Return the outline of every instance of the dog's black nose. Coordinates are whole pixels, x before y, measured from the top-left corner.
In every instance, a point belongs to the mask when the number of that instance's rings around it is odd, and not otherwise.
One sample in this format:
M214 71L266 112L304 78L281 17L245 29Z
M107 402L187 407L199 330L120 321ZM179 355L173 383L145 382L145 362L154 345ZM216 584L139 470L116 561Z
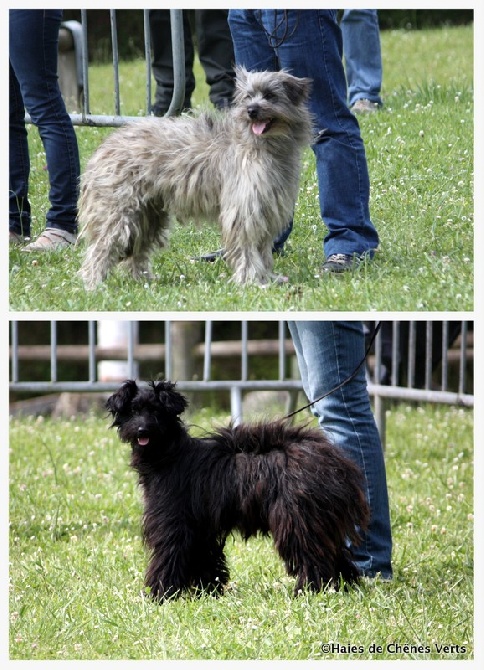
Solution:
M248 105L247 110L248 116L252 119L256 119L258 115L259 109L260 108L256 105Z

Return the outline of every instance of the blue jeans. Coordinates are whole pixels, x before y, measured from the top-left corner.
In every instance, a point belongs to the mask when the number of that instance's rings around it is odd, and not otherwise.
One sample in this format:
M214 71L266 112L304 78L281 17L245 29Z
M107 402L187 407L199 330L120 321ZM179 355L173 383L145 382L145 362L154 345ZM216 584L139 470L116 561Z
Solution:
M356 377L337 391L313 405L312 410L329 439L360 467L366 479L366 494L371 513L370 525L360 546L353 548L357 565L363 574L371 577L379 573L385 578L392 578L391 560L392 542L385 465L381 442L372 412L366 384L365 370L363 365ZM288 323L295 348L304 389L310 402L332 389L352 374L365 355L364 325L358 321L292 321Z
M343 49L348 87L348 103L351 108L358 99L367 99L374 103L383 104L380 96L382 80L382 64L380 35L377 10L355 9L353 10L344 10L340 25L343 38Z
M316 140L312 147L315 154L321 216L329 231L324 240L324 249L326 256L338 253L351 254L371 254L378 246L378 234L370 219L369 208L369 179L365 151L357 119L348 109L346 83L342 59L342 36L334 10L229 10L229 21L234 47L236 63L250 70L278 70L284 68L299 77L311 77L313 84L309 105L315 121ZM279 238L274 246L281 246Z
M50 184L49 198L50 208L46 215L47 227L56 228L72 233L76 232L77 203L80 168L77 138L60 92L57 76L58 36L62 15L62 10L10 10L9 18L9 227L11 231L24 236L30 236L31 211L28 196L30 164L25 118L25 108L38 129L45 151Z

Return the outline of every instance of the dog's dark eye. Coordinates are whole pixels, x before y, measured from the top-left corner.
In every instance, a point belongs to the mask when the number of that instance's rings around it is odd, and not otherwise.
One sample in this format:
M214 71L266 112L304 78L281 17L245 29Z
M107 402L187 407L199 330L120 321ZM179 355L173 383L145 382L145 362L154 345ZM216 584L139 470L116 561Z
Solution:
M272 92L269 91L264 94L264 99L271 102L276 102L277 100L277 95Z

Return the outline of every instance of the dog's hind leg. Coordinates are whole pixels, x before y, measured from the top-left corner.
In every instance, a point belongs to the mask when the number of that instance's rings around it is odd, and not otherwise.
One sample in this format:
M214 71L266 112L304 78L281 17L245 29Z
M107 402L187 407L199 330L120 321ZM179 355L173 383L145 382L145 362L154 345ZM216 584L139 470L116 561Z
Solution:
M88 247L84 260L78 274L81 278L84 284L85 290L94 290L96 286L104 281L110 272L118 263L120 259L111 249L109 242L103 237L98 239L96 242Z
M284 561L288 574L296 577L294 592L296 596L305 588L316 592L321 590L328 585L332 586L335 590L339 590L341 580L345 585L356 583L359 577L359 571L351 559L350 551L343 546L339 551L334 543L327 536L318 538L309 530L306 537L299 536L296 530L291 539L282 544L275 539L278 551Z
M342 579L345 583L350 584L358 582L358 581L361 576L360 572L352 559L351 553L349 549L343 548L339 556L336 561L336 572Z
M111 270L118 264L122 262L127 265L130 272L136 279L145 278L150 271L150 256L154 248L164 246L167 240L167 214L158 212L155 223L152 207L148 213L127 211L123 214L122 218L111 225L105 224L105 230L95 230L95 235L89 227L85 235L88 242L85 258L79 273L87 290L92 290L100 283L105 280Z
M157 207L155 203L151 203L145 207L142 214L141 233L134 241L130 255L122 262L135 280L145 280L153 278L151 267L151 256L156 249L161 249L167 246L169 233L169 218L167 214Z
M349 551L343 549L338 556L330 560L326 558L316 557L311 561L311 557L305 557L304 562L299 569L294 590L294 595L298 595L305 587L313 591L321 591L327 584L338 591L342 582L344 588L359 581L359 571L351 559Z
M306 588L312 591L319 591L326 585L331 584L334 588L338 589L340 568L338 561L338 553L337 544L340 539L330 538L311 522L312 515L302 512L304 506L301 500L296 503L293 499L291 504L299 509L299 514L290 515L287 506L278 510L273 509L269 518L270 530L276 549L284 562L287 571L290 576L296 577L294 596ZM341 566L344 570L343 579L351 577L346 564Z
M137 223L138 217L137 213L127 209L123 214L116 218L116 212L112 212L103 219L101 225L95 220L87 220L85 227L81 233L80 239L85 238L87 245L84 260L78 274L82 279L87 290L92 290L100 283L105 280L110 271L119 263L131 254L136 239L142 236L142 231Z
M297 539L289 544L282 547L278 547L279 553L284 561L288 575L296 577L296 581L294 589L294 595L296 596L305 589L317 592L321 590L325 585L332 584L337 588L339 584L335 580L336 575L332 558L324 556L320 550L317 551L317 556L313 555L309 547L304 547Z

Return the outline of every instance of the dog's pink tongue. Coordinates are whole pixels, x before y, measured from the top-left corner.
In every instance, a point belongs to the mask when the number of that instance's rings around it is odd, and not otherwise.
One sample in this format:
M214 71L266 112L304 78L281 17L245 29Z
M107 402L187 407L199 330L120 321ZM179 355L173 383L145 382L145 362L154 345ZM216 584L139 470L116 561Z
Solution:
M141 437L139 438L138 439L138 443L140 446L144 446L148 445L149 441L149 438L147 437Z
M265 122L258 122L252 124L252 130L254 134L259 135L263 134L268 124Z

